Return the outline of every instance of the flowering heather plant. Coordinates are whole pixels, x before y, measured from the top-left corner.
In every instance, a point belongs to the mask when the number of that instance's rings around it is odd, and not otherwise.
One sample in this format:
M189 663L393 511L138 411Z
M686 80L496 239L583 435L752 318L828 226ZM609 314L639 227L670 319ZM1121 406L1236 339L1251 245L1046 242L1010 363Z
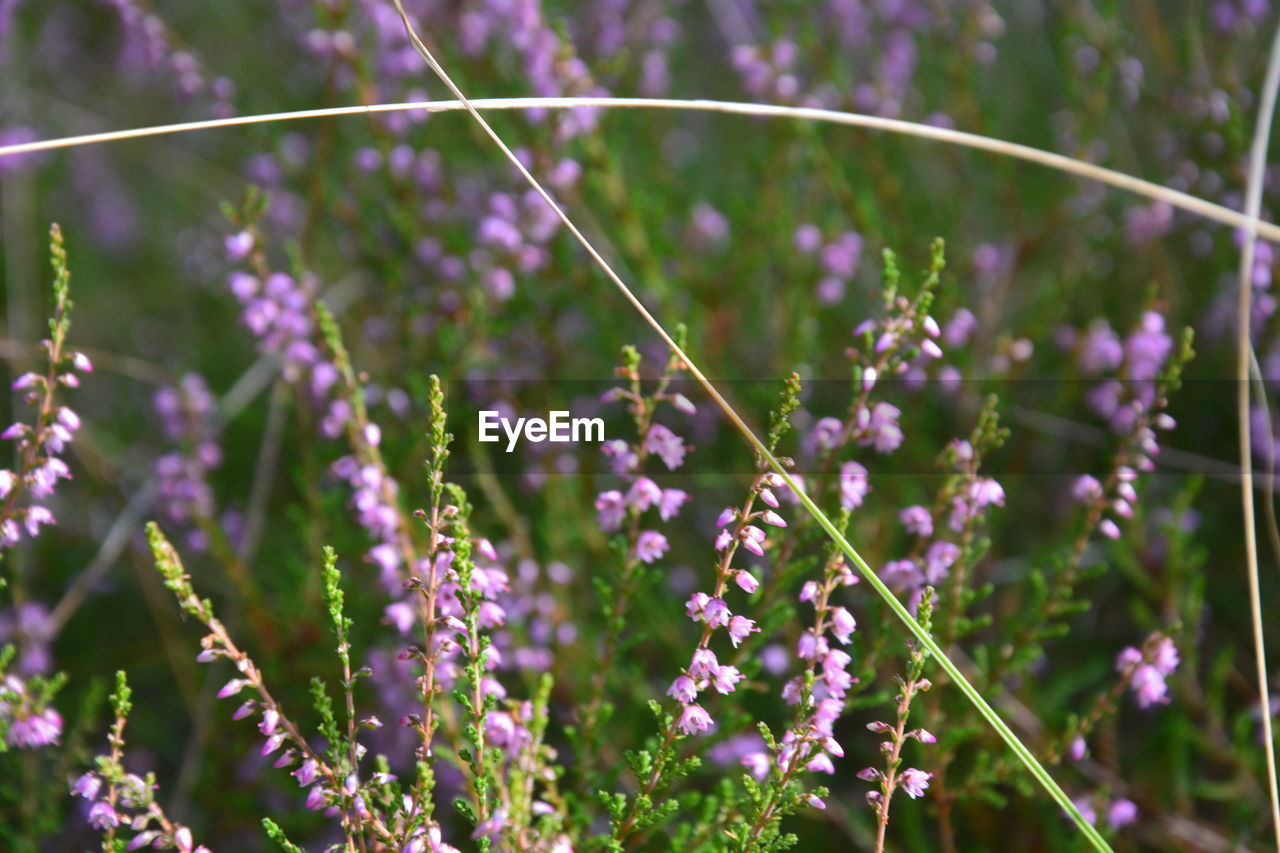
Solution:
M1280 10L1266 0L1117 4L902 0L692 4L661 0L374 0L225 5L0 0L0 192L7 398L0 465L0 850L444 852L448 851L1173 850L1280 850L1270 679L1275 647L1280 340L1271 114L1280 88ZM47 232L52 275L36 261Z

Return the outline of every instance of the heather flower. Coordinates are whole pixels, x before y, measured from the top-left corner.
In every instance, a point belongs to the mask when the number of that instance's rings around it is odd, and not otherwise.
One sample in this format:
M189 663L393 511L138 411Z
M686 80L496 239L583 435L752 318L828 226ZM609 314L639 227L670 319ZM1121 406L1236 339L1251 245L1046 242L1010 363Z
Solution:
M739 615L735 615L728 622L728 632L735 648L752 633L759 630L754 621Z
M1167 637L1161 637L1157 642L1152 657L1153 666L1164 676L1172 674L1180 662L1178 652L1172 641Z
M885 402L878 402L870 411L865 424L859 423L863 436L859 443L865 446L872 446L878 453L885 454L891 453L901 445L904 436L898 422L901 412L897 407ZM864 409L860 415L868 411Z
M694 652L689 672L692 677L700 679L714 677L718 670L719 666L716 656L710 649L700 648Z
M1167 687L1164 676L1155 666L1143 664L1136 669L1131 677L1131 684L1138 706L1145 709L1155 704L1164 704L1168 702Z
M931 537L933 530L932 514L926 507L915 505L906 508L899 513L899 520L910 534L923 538Z
M595 507L597 511L597 520L602 529L610 533L619 529L626 512L626 504L621 493L616 490L610 490L600 494L595 501Z
M698 693L696 685L693 679L687 675L682 674L675 679L666 694L675 699L682 704L688 704L694 701Z
M930 544L924 555L924 575L926 582L932 585L937 585L948 576L950 569L960 557L961 553L960 548L953 543L943 540L939 540Z
M700 705L694 704L687 704L681 713L678 726L680 731L687 735L691 735L709 730L712 725L712 719Z
M712 686L721 694L730 694L735 690L735 686L743 677L740 671L734 666L725 665L720 667L712 679ZM730 629L732 633L732 626Z
M1113 830L1117 830L1136 822L1138 815L1138 808L1134 802L1125 798L1118 798L1109 805L1107 815L1107 824Z
M1101 483L1093 476L1086 474L1078 477L1072 488L1072 496L1078 503L1087 504L1102 498L1103 490Z
M726 602L719 598L710 598L703 609L702 614L702 620L713 628L724 627L728 625L732 617L731 613Z
M675 470L683 464L687 449L682 439L661 424L654 424L650 427L645 444L646 450L659 456L669 470Z
M742 528L740 533L739 540L743 547L752 553L758 556L764 556L764 546L766 543L766 536L763 531L758 528L751 525L747 525Z
M825 417L817 420L810 433L810 442L817 448L824 451L828 451L837 447L843 432L843 425L838 419L831 417Z
M870 488L868 482L866 469L857 462L850 461L841 465L839 478L840 482L840 498L841 506L846 509L853 509L861 506Z
M61 715L51 707L41 710L32 710L25 713L20 712L9 723L6 741L12 746L23 749L35 749L58 743L62 731L63 721Z
M96 774L91 772L87 772L78 777L71 789L71 793L75 796L82 797L87 800L93 801L97 799L102 785L102 779Z
M924 791L929 787L929 781L933 774L921 771L914 768L909 768L901 774L901 782L903 789L911 798L915 799L924 795Z
M662 489L656 485L653 481L646 477L641 476L637 478L628 491L626 497L626 502L639 512L643 512L661 501L663 496Z
M89 824L101 831L119 826L120 822L116 812L107 801L98 801L91 807L88 817Z
M662 491L658 504L660 517L664 521L668 521L676 516L681 505L688 501L690 497L688 493L679 489L667 489Z
M643 562L651 563L660 558L669 548L668 541L664 535L656 531L648 530L640 533L635 546L636 557Z
M840 643L847 644L856 628L856 622L853 616L843 607L834 607L830 612L831 621L833 634Z

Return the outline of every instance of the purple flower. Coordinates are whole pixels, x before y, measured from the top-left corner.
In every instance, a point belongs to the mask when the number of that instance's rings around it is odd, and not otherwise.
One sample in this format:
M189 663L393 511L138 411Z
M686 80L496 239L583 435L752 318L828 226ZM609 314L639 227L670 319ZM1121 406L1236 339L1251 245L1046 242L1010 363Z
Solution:
M658 505L661 519L667 521L676 516L681 505L690 499L689 493L679 489L667 489L662 492Z
M960 556L960 548L952 542L939 540L932 543L926 552L924 573L927 582L936 585L948 576L950 568Z
M626 512L626 506L621 492L614 489L600 493L595 502L595 507L597 511L597 520L601 528L608 532L616 531L620 527Z
M980 478L970 485L970 497L976 507L981 508L991 505L1003 506L1005 497L1003 489L998 482L990 478Z
M824 417L817 421L810 433L809 438L813 445L822 450L830 450L837 446L843 430L843 425L840 420L833 417Z
M6 740L12 746L24 749L34 749L57 743L62 731L63 722L59 713L50 707L42 711L33 713L23 717L19 717L11 722Z
M913 505L902 510L899 515L899 519L909 533L922 538L927 538L931 536L933 531L932 515L926 507L918 505Z
M733 692L738 681L742 679L742 674L736 667L727 665L720 667L712 680L713 687L720 693L726 695Z
M729 620L728 627L728 631L731 641L735 648L753 632L760 631L754 621L739 615L735 615Z
M712 725L712 720L708 713L700 706L696 704L687 704L683 710L678 725L679 730L686 735L691 735L709 730Z
M749 525L741 529L740 540L744 548L758 556L764 556L764 546L766 542L766 537L763 531L756 527Z
M101 789L102 779L92 772L84 774L78 778L72 786L71 791L72 795L79 796L91 801L96 800Z
M913 768L909 768L901 774L900 783L904 791L913 799L921 797L929 786L929 781L933 774Z
M1153 653L1153 664L1160 673L1167 676L1174 672L1180 661L1176 647L1168 637L1162 637L1157 643Z
M660 424L653 424L650 428L645 441L646 450L659 456L670 471L674 470L682 465L687 449L682 439L667 428Z
M119 819L113 808L105 801L98 801L91 808L87 819L91 825L99 830L103 830L119 826Z
M651 479L641 476L636 480L628 491L626 497L626 502L640 512L645 512L649 507L661 502L663 495L662 490Z
M891 453L901 445L904 436L898 424L901 410L889 403L878 402L871 410L864 428L864 434L860 442L863 446L873 446L878 453L885 454Z
M1144 709L1156 704L1165 704L1169 701L1167 684L1161 671L1154 666L1147 664L1142 664L1134 671L1131 680L1131 686L1138 706Z
M247 231L241 231L225 238L224 245L228 259L233 262L238 262L246 258L253 248L254 244L254 239L251 233Z
M710 598L703 610L702 619L713 628L723 627L729 624L732 615L726 602L719 598Z
M1107 816L1108 826L1113 830L1117 830L1136 822L1138 815L1138 808L1134 802L1125 798L1119 798L1109 806Z
M832 633L841 644L847 644L856 628L856 619L843 607L834 607L830 613Z
M314 783L318 777L318 765L316 761L312 759L308 759L295 770L291 773L296 778L300 787L307 787Z
M856 462L851 461L843 464L840 469L840 499L842 507L846 509L853 509L861 506L865 497L869 491L866 468Z
M705 648L699 648L694 652L688 674L695 678L713 678L719 669L719 665L714 652Z
M1091 323L1081 343L1079 359L1081 368L1086 372L1094 375L1117 368L1122 362L1124 351L1119 338L1106 321L1099 319Z
M759 583L755 576L744 570L739 570L734 573L734 579L736 583L741 589L749 594L753 593L757 590Z
M1090 800L1083 797L1073 798L1073 803L1084 819L1088 824L1092 825L1096 824L1097 817L1096 812Z
M741 764L747 768L750 775L758 781L762 781L767 776L769 772L771 762L768 754L764 752L754 752L742 757Z
M667 691L667 695L686 705L694 701L697 695L697 688L693 679L686 675L682 674L675 679Z
M1103 486L1093 475L1085 474L1077 478L1072 487L1072 495L1074 500L1083 504L1087 504L1101 497L1103 493Z
M637 539L635 549L636 557L643 562L651 563L660 558L669 548L668 541L664 535L656 531L648 530L642 532Z

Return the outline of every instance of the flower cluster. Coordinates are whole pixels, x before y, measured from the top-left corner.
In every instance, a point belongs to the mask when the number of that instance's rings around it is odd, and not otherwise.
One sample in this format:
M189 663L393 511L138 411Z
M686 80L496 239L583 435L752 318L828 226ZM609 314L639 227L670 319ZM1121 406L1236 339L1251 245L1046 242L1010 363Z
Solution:
M1145 709L1169 702L1166 678L1175 671L1180 661L1176 646L1168 637L1157 634L1150 637L1141 650L1135 647L1126 647L1116 657L1116 668L1131 691L1139 708Z
M731 60L734 69L741 78L743 89L754 98L785 103L809 103L820 106L821 102L807 96L802 90L802 83L795 67L800 56L799 48L792 40L780 39L763 48L747 44L736 45L732 51Z
M212 419L218 402L200 374L186 373L176 387L163 387L153 396L153 406L160 419L166 438L179 445L179 449L159 457L154 464L160 512L172 523L186 525L211 517L216 510L213 492L207 481L207 474L222 462L221 450L214 436ZM189 532L187 539L189 547L202 551L208 547L205 533L198 528Z
M173 81L174 90L184 100L206 95L211 98L210 115L216 119L235 115L233 103L235 85L231 79L221 76L209 79L197 56L190 50L178 46L174 36L161 17L150 10L149 5L132 0L101 0L104 4L114 9L122 25L123 40L120 61L127 69L153 78Z
M716 520L717 534L714 546L719 555L715 581L711 594L700 591L691 594L684 611L690 619L703 625L702 634L689 664L668 688L667 694L683 705L678 724L679 731L687 735L705 732L715 724L710 715L696 700L702 691L712 689L723 696L732 693L743 676L736 666L721 663L709 645L717 629L724 629L733 647L738 648L752 633L760 631L755 620L732 612L724 598L731 582L748 595L757 592L759 580L750 570L734 567L733 561L739 546L761 557L768 542L760 524L776 527L786 527L786 523L776 511L780 504L773 490L783 481L773 472L762 472L756 476L742 506L726 508ZM758 499L765 508L754 508Z
M11 673L0 680L0 734L4 743L22 749L35 749L58 743L63 730L63 720L58 711L49 704L51 699L46 682L39 680L28 683L18 676Z
M626 401L636 424L637 438L634 443L621 439L606 441L601 448L613 472L629 481L626 490L610 489L600 492L595 501L598 524L607 533L625 532L631 553L641 563L651 563L663 556L669 548L667 537L655 529L641 529L642 515L655 508L663 522L673 519L689 499L688 493L680 489L664 489L642 473L649 456L657 457L670 472L682 467L689 448L683 439L668 427L655 421L654 416L660 405L667 404L686 414L692 414L697 410L684 395L669 390L669 384L681 366L674 359L669 362L654 393L648 396L642 391L638 354L630 347L624 353L625 364L618 368L619 376L627 381L627 385L610 389L601 399L605 402Z
M858 269L865 241L856 231L845 231L830 241L826 241L819 226L809 223L804 223L797 227L793 234L793 245L803 255L816 258L820 268L820 276L815 289L815 295L820 304L838 304L844 297L848 285Z
M944 353L938 343L943 331L929 312L944 263L942 242L934 241L930 271L914 300L899 294L900 276L893 253L885 251L884 285L881 294L885 307L885 317L866 319L852 331L858 344L845 350L855 378L855 394L845 418L823 417L815 422L806 441L809 449L819 457L819 471L828 471L841 450L852 443L886 456L899 449L905 437L899 423L902 410L888 402L871 400L871 394L881 378L907 375L914 371L923 378L923 364L941 359ZM865 467L849 461L839 468L840 503L846 510L860 506L868 490ZM856 254L851 249L852 238L848 235L823 249L823 257L837 260L841 264L856 263Z
M319 284L313 275L305 274L298 278L281 272L268 273L262 277L238 270L229 277L228 286L243 308L240 321L257 337L261 351L281 357L283 376L290 382L306 388L317 408L326 409L318 428L325 437L334 438L340 435L352 414L350 403L332 393L340 377L337 367L323 356L317 340L317 326L312 316ZM250 232L240 232L233 239L238 239ZM246 256L254 243L249 240Z
M1157 430L1170 431L1177 425L1167 411L1167 392L1178 385L1182 364L1191 356L1189 338L1185 338L1180 350L1166 332L1163 316L1150 310L1144 314L1138 326L1122 342L1105 321L1095 321L1078 340L1064 334L1063 342L1074 343L1081 369L1088 374L1117 373L1094 388L1088 395L1090 405L1108 421L1121 440L1110 470L1102 481L1088 473L1077 478L1071 486L1072 499L1086 507L1086 533L1095 528L1109 539L1119 539L1121 532L1117 519L1131 519L1138 496L1136 483L1141 473L1155 471L1155 458L1160 452Z
M844 756L843 749L833 736L834 725L843 711L846 696L857 680L847 670L853 659L845 650L832 646L828 637L843 647L849 644L857 627L856 619L845 607L833 604L831 598L838 589L856 584L858 580L839 553L828 556L821 581L806 581L799 594L799 602L811 604L815 611L813 624L800 634L795 652L802 668L801 672L786 682L782 689L783 700L796 707L796 722L784 735L772 753L756 753L745 756L741 761L758 778L764 778L773 764L784 778L790 780L803 770L833 774L835 770L832 758Z

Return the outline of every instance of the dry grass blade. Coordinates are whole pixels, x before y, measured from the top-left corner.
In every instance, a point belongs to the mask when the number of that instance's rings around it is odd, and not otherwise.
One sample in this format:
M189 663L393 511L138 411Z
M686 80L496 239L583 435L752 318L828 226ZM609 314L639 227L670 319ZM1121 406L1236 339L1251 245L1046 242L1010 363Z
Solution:
M779 461L642 303L556 202L466 98L417 34L400 0L393 0L403 21L410 40L431 69L464 106L482 130L502 152L511 164L552 209L565 227L650 326L664 341L753 448L789 486L809 513L838 546L915 638L930 654L1042 786L1070 817L1096 850L1111 851L1109 845L1052 778L1044 767L972 685L946 653L903 605L818 506L808 496Z
M563 97L555 98L497 98L391 103L269 113L147 127L43 140L0 147L0 157L141 138L221 128L306 119L412 111L431 112L592 108L615 109L651 109L715 113L768 118L784 118L865 128L960 146L1021 160L1170 204L1174 207L1229 226L1243 228L1250 221L1243 213L1159 184L1056 153L977 134L907 121L828 109L702 99L663 99L588 97ZM1280 243L1280 226L1271 223L1257 222L1258 236Z
M1254 643L1271 812L1271 822L1278 852L1280 850L1280 793L1278 789L1261 600L1254 497L1250 415L1250 368L1253 357L1251 335L1251 302L1254 260L1267 151L1280 81L1280 28L1278 28L1270 51L1256 128L1251 148L1246 194L1245 212L1247 217L1240 262L1237 328L1237 406L1241 477L1241 492L1251 619ZM1266 477L1274 477L1274 471L1269 468Z

